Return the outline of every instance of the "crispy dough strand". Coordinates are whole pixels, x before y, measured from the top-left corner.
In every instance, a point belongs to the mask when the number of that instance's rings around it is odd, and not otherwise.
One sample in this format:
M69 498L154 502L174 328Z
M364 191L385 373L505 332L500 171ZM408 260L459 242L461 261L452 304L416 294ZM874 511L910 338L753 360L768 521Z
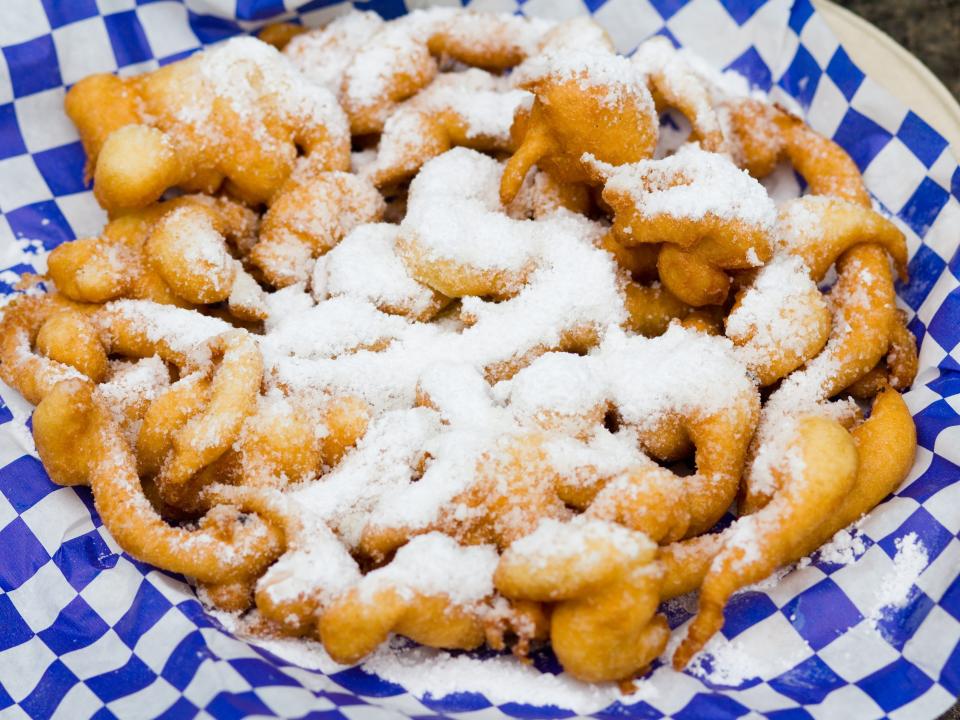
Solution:
M211 383L209 404L198 414L190 419L173 437L172 450L160 470L157 480L161 495L169 502L176 505L189 501L183 494L190 491L188 482L195 474L221 456L238 437L243 421L254 409L263 371L262 357L252 337L242 331L232 331L214 338L210 343L210 353L223 357Z
M204 519L196 530L172 527L157 515L144 495L135 469L135 459L107 410L103 408L93 385L87 381L69 380L57 385L38 407L39 435L55 434L62 423L84 428L86 437L80 446L88 452L78 459L86 472L100 516L121 547L143 561L211 583L221 583L256 576L280 554L283 543L283 532L254 515L239 523L238 509L220 505ZM45 462L45 446L41 441L37 446ZM74 422L77 417L84 417L84 423Z
M74 367L34 351L33 347L44 324L64 308L65 304L56 296L22 296L6 307L0 327L0 374L5 382L17 389L30 402L37 405L61 380L82 378L83 374Z
M853 439L839 423L824 418L808 417L798 421L794 441L786 446L781 491L761 510L754 514L740 518L728 533L722 549L713 560L701 587L698 612L673 660L674 667L681 670L723 624L723 609L730 596L738 589L762 579L778 568L794 559L796 550L808 536L827 520L831 511L839 506L854 484L857 471L857 453Z

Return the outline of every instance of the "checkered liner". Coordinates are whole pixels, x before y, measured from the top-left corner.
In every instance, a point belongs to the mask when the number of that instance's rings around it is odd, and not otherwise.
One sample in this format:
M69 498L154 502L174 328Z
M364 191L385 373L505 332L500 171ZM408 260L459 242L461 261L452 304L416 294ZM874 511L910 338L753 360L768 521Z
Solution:
M794 98L815 128L843 144L864 172L868 187L908 235L911 282L898 288L901 303L911 315L910 328L920 340L921 373L907 399L917 421L920 447L915 468L902 488L863 523L868 549L855 563L840 567L816 559L771 590L742 592L729 604L723 633L755 655L797 658L794 666L774 679L749 679L732 688L660 667L655 672L656 696L642 703L612 705L596 717L735 718L750 712L772 718L935 717L960 693L960 262L956 228L960 227L960 171L943 138L915 114L902 107L857 68L806 0L560 0L492 0L479 6L557 17L591 11L624 52L655 32L692 47L718 66L734 68L778 99ZM100 522L87 489L58 488L47 479L28 436L30 408L16 393L3 386L0 422L0 714L4 717L350 717L571 717L564 708L492 703L477 692L419 699L358 667L327 676L294 665L232 636L205 614L187 584L123 554ZM83 180L84 151L61 109L65 87L91 73L115 70L127 75L178 60L202 45L254 28L269 18L298 14L306 24L317 24L345 8L323 0L4 0L0 36L0 269L0 291L8 294L18 272L44 269L44 253L62 241L97 232L105 221ZM872 622L865 619L880 576L891 569L896 539L916 532L931 560L912 588L907 604ZM407 10L402 0L355 3L393 17ZM674 627L690 617L679 610L670 619ZM548 671L556 665L545 656L537 663Z

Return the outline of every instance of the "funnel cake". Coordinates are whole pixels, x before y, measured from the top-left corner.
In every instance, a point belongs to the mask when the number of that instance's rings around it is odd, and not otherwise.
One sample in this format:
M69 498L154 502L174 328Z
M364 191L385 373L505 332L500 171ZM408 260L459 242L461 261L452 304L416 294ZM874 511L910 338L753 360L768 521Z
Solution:
M135 558L190 577L204 603L235 613L245 632L317 639L338 663L389 653L392 634L435 648L510 650L521 659L548 641L565 671L582 682L630 682L664 657L671 631L658 609L663 601L699 589L698 614L681 634L671 662L680 670L710 644L732 594L810 553L883 500L910 471L917 433L902 397L918 367L909 316L896 309L894 276L905 277L908 248L896 222L872 205L856 166L841 148L731 76L655 37L628 59L615 54L607 33L587 19L558 23L439 7L387 22L372 13L351 12L314 31L277 26L258 39L240 38L138 77L93 76L74 85L66 100L87 151L95 195L110 217L99 235L65 243L50 253L46 277L25 283L0 320L0 376L36 407L32 427L40 458L54 483L90 486L106 530ZM759 180L785 159L806 179L806 196L775 200ZM679 130L661 133L658 115L673 112ZM715 526L731 510L738 517L721 532Z
M141 208L155 201L170 187L213 192L226 180L232 192L253 203L267 201L291 171L299 148L329 170L343 170L349 166L349 134L345 115L333 96L325 89L305 81L274 47L253 38L236 38L223 45L146 74L124 79L99 74L82 80L71 89L66 100L67 113L78 127L88 158L88 174L92 176L97 200L110 212Z

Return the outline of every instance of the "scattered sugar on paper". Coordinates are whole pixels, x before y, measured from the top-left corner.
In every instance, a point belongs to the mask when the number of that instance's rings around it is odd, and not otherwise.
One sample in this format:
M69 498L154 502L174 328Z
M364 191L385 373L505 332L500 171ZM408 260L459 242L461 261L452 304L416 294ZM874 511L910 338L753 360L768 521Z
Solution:
M206 612L217 620L226 631L249 643L262 648L285 660L303 668L317 670L327 675L347 669L348 667L335 662L329 655L319 641L306 638L295 638L264 636L255 632L258 616L257 610L246 614L224 611L205 601ZM202 588L196 588L199 597L203 599L204 593Z
M819 559L823 562L840 565L847 565L854 562L866 552L866 545L861 534L856 527L842 529L835 534L832 539L822 546L818 552Z
M896 552L893 559L893 566L889 572L884 574L880 579L871 609L867 616L868 620L875 625L882 617L885 610L894 610L905 606L910 599L915 582L929 564L929 556L926 547L915 532L911 532L895 541Z
M511 655L499 655L481 659L465 654L454 655L445 651L416 646L402 640L395 639L376 650L360 667L402 687L415 696L441 698L451 694L466 692L480 693L493 703L519 702L533 705L561 707L582 714L597 712L615 702L628 705L657 698L658 692L652 682L642 681L635 683L635 691L625 696L615 684L591 684L581 682L564 673L557 675L542 672L519 661ZM333 661L319 642L313 640L255 636L250 636L247 621L237 615L214 609L209 611L227 630L291 663L329 675L349 668Z
M744 639L739 637L729 641L722 633L716 633L691 661L687 668L688 673L716 684L736 687L751 679L769 680L796 666L809 656L809 647L804 643L791 644L780 648L775 653L765 652L761 654L754 646L761 642L768 642L769 638L757 639ZM684 636L684 632L676 632L672 635L663 657L672 659L673 654ZM657 671L653 678L654 682L657 676L664 668Z
M4 426L5 442L13 444L17 455L28 455L39 458L32 433L27 424L33 414L34 406L4 383L0 381L0 386L4 403L13 416Z
M0 267L7 268L22 264L30 266L34 271L41 274L47 272L47 258L49 254L44 245L42 240L31 238L0 231ZM10 280L5 280L6 284L13 286L20 280L19 275Z
M17 246L21 249L22 252L33 255L41 254L45 251L45 247L43 241L39 239L26 237L19 233L15 238Z
M245 636L246 641L261 647L279 657L300 667L317 670L326 675L330 675L348 669L349 666L340 665L331 658L319 641L303 638L266 637L258 636Z
M502 655L482 659L425 648L408 646L403 648L383 647L372 655L364 664L364 668L389 681L396 682L417 696L429 695L435 698L462 692L480 693L493 703L517 702L540 706L554 706L585 714L596 712L617 701L625 705L655 698L658 693L651 683L643 681L636 683L637 691L623 696L615 684L590 684L577 681L566 674L554 675L524 664L512 656Z

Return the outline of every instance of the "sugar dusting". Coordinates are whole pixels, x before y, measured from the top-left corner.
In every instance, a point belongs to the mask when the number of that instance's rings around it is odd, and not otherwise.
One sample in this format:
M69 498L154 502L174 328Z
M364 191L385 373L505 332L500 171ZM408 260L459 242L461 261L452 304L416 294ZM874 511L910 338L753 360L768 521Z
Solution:
M596 97L613 112L629 101L635 103L640 112L645 113L655 122L656 116L652 98L643 79L642 73L626 58L601 49L572 47L553 50L530 58L516 71L514 81L521 87L548 78L567 83L574 83L587 93Z
M175 114L182 127L174 126L170 132L182 133L187 142L201 141L211 148L221 147L223 139L220 127L223 115L219 104L225 104L234 117L234 122L244 128L256 142L279 155L285 151L283 138L268 129L265 122L268 108L272 117L291 128L299 138L309 129L323 126L331 136L346 139L349 131L346 116L331 92L321 85L307 81L288 59L271 46L252 37L237 37L189 59L200 69L194 87L184 88L184 101L177 109Z
M615 684L589 684L578 681L564 673L557 675L543 672L508 655L497 655L481 659L467 654L456 655L429 648L400 644L381 648L364 663L363 667L385 679L399 684L415 695L439 698L455 693L468 692L480 693L494 704L516 702L545 707L560 707L581 714L595 713L616 701L628 706L634 703L655 698L658 694L652 683L640 682L633 693L624 696Z
M312 280L312 293L318 301L330 296L345 296L372 303L379 309L386 312L405 310L414 313L424 312L435 302L435 295L431 289L411 277L396 251L397 226L388 224L364 224L357 227L330 252L318 260L314 268Z
M929 555L926 547L915 531L895 540L895 553L891 570L881 577L873 599L872 607L867 614L868 621L876 627L886 612L894 611L907 605L913 594L914 585L919 577L929 564Z
M449 597L455 604L464 605L479 602L493 594L493 574L499 558L494 547L486 545L462 547L452 538L441 533L433 532L413 538L399 550L393 560L385 566L367 574L359 583L361 597L373 598L378 590L389 587L404 593L417 593L430 596L443 595Z
M823 562L840 565L848 565L854 562L866 552L866 545L862 535L855 526L842 529L835 534L832 539L820 548L818 552L819 559Z
M558 707L582 714L597 712L616 702L626 706L657 697L659 693L653 682L637 682L632 692L625 694L614 683L594 684L581 682L564 673L557 675L546 673L507 654L478 657L471 654L450 652L414 645L399 638L393 638L358 666L388 681L401 685L414 696L438 699L463 692L479 693L495 704L517 702L544 707ZM249 618L215 609L207 609L225 629L291 663L329 675L349 668L332 660L321 643L313 640L251 635Z
M721 633L717 633L691 661L686 671L713 684L736 687L751 679L771 680L797 665L810 656L811 650L804 641L779 650L775 653L766 653L761 657L752 646L753 642L738 638L729 640ZM665 657L671 657L683 633L679 633L674 635L665 653Z
M734 220L769 231L773 228L776 218L776 208L761 184L723 155L702 150L697 143L687 143L670 156L659 160L646 160L614 167L596 161L588 154L584 159L594 163L607 178L604 193L624 194L632 200L638 213L651 218L660 215L679 218L698 220L711 216L728 220Z
M763 366L773 358L778 358L789 352L800 353L807 346L810 336L816 332L819 309L825 305L815 284L810 278L808 269L800 259L787 254L777 256L760 270L754 280L740 297L738 303L725 320L726 335L738 344L738 354L749 367Z

